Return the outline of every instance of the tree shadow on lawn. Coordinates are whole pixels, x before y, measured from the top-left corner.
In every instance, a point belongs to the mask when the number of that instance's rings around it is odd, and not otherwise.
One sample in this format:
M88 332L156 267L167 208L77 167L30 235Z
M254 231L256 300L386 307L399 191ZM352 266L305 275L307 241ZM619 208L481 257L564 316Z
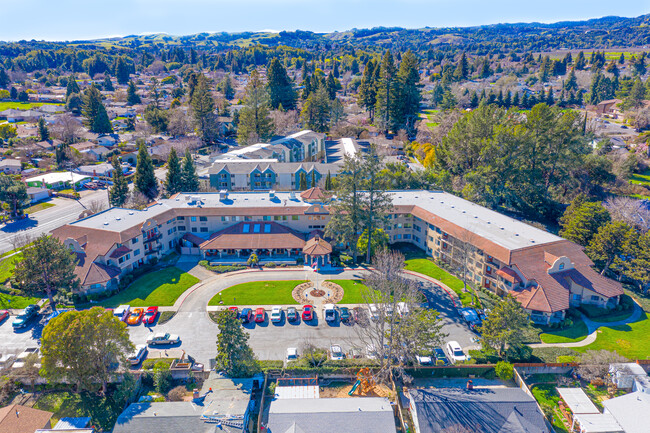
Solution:
M109 431L113 428L114 424L122 409L121 404L116 403L113 399L112 393L107 397L85 391L78 393L70 391L47 393L40 397L36 405L37 408L54 412L55 417L59 418L66 417L82 417L87 416L91 417L92 424L100 427L105 431Z

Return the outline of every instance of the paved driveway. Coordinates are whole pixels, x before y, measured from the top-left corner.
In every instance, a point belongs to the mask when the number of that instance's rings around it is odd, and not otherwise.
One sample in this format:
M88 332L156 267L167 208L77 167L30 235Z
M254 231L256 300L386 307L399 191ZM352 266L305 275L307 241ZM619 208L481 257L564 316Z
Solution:
M131 338L135 344L143 344L150 333L163 331L178 334L182 340L180 345L167 347L163 346L150 350L149 358L157 356L157 351L173 348L180 348L208 367L216 354L216 343L218 328L208 315L206 307L210 299L221 290L237 284L252 281L279 280L296 280L315 277L315 273L296 270L262 270L264 271L236 273L211 277L186 296L173 319L162 325L155 325L150 328L142 325L129 327ZM353 326L338 324L333 326L325 322L321 311L317 311L317 319L308 324L301 321L296 324L282 322L279 326L268 321L263 324L247 324L246 329L250 336L249 343L260 359L283 359L288 347L302 347L306 342L321 347L328 347L332 344L338 344L346 351L355 346L362 346ZM450 297L440 288L431 282L412 277L420 282L426 292L430 307L440 311L444 326L443 331L449 334L446 340L457 340L465 349L477 345L472 340L474 334L470 332L457 312ZM36 338L40 337L39 327L31 327L20 333L13 333L10 320L0 325L0 346L3 353L20 353L25 347L38 345ZM329 278L342 279L350 279L363 278L364 271L345 271L330 275L318 275L319 281Z

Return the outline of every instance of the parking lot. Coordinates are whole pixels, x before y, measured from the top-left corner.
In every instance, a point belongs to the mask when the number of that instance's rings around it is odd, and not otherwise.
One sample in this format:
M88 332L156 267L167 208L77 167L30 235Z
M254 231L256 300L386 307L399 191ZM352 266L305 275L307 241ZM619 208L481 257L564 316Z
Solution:
M172 320L161 325L156 322L153 326L136 325L128 327L133 344L144 344L151 334L157 332L166 332L179 335L181 343L174 346L158 346L150 350L149 358L159 356L159 352L174 348L180 348L206 366L210 366L210 360L215 358L218 327L210 318L205 308L210 298L221 290L243 281L270 279L291 279L303 277L305 272L266 272L257 274L245 274L227 278L221 277L205 281L204 285L185 301ZM300 350L306 343L325 348L338 343L346 353L353 347L364 349L365 345L361 341L356 331L357 324L343 324L338 321L325 323L321 306L316 308L316 318L306 323L301 319L293 323L286 321L286 307L283 321L276 323L270 322L270 306L265 306L267 319L262 323L250 323L243 326L250 336L249 343L260 360L279 360L284 358L288 347L294 347ZM427 298L427 306L440 312L444 332L448 334L444 341L456 340L466 350L478 347L475 334L470 331L464 320L458 313L453 301L443 289L431 283L422 283L420 288ZM0 325L1 353L20 353L26 348L38 345L42 324L35 322L17 333L12 329L11 318ZM340 277L353 279L361 277L356 273L346 271Z

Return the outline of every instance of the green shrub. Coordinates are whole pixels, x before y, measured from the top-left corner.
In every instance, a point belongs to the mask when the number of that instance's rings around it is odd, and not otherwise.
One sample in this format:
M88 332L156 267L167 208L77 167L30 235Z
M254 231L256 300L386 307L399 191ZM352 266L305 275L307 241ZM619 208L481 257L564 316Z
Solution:
M265 266L263 267L268 268L276 268L276 263L272 262L270 262L263 265Z
M496 376L505 381L512 379L513 375L514 375L513 370L513 365L509 363L504 361L499 361L495 366L495 372Z

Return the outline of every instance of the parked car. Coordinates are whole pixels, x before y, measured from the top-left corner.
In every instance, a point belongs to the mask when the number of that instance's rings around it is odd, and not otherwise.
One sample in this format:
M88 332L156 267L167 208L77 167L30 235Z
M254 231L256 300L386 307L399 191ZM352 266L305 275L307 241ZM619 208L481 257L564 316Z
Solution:
M344 355L342 350L340 346L338 345L331 345L330 350L330 359L333 360L342 360L344 359Z
M250 323L253 319L253 312L251 308L243 308L240 314L240 318L243 324L245 324Z
M276 323L281 322L282 318L282 308L279 306L274 306L273 308L272 306L271 317L271 322Z
M147 347L148 346L140 344L142 345L137 345L134 352L130 354L127 358L127 361L132 365L136 365L143 361L148 351Z
M142 308L134 308L130 313L127 319L127 324L130 325L139 325L144 315L144 309Z
M303 308L302 316L302 320L306 321L310 321L313 320L314 316L314 310L313 312L314 307L311 305L304 305Z
M113 310L113 314L121 320L124 321L127 319L130 311L130 306L128 305L121 305L119 306Z
M235 317L238 318L239 316L239 312L238 307L234 306L230 306L232 307L228 307L228 310L234 313Z
M459 309L459 312L464 319L471 328L474 326L480 326L481 320L477 311L473 308L463 308Z
M299 357L297 348L287 348L286 355L286 361L294 361L298 359L298 357Z
M158 314L158 307L156 306L152 306L147 308L144 315L143 322L144 323L149 325L154 324L156 318Z
M380 317L379 315L379 311L376 305L375 304L371 304L369 305L370 313L371 320L378 321Z
M264 308L259 307L261 308L257 308L255 312L255 322L258 323L264 322L266 314Z
M449 361L445 354L444 350L440 347L435 347L433 350L434 355L436 363L438 366L441 362L442 364L443 365L449 365Z
M174 344L179 343L180 339L178 335L167 333L160 332L153 335L149 337L146 341L148 345L155 345Z
M326 304L324 307L324 311L325 321L328 322L332 322L336 321L336 310L334 304Z
M13 321L11 326L15 329L20 329L28 326L30 322L38 316L38 312L40 308L38 305L33 304L26 307Z
M340 319L342 322L346 323L350 322L351 318L351 315L349 309L346 307L342 307L339 309Z
M359 307L355 307L352 311L354 321L361 326L367 326L369 322L367 310L365 308Z
M467 360L468 358L463 351L459 343L455 341L449 341L446 346L448 356L452 363L463 362Z
M419 365L432 365L433 363L432 357L431 356L423 355L416 355L416 359Z
M4 321L5 319L9 317L9 312L7 310L4 310L0 311L0 322Z
M294 307L288 307L286 315L287 315L287 320L291 322L296 321L299 319L299 316L296 308Z

